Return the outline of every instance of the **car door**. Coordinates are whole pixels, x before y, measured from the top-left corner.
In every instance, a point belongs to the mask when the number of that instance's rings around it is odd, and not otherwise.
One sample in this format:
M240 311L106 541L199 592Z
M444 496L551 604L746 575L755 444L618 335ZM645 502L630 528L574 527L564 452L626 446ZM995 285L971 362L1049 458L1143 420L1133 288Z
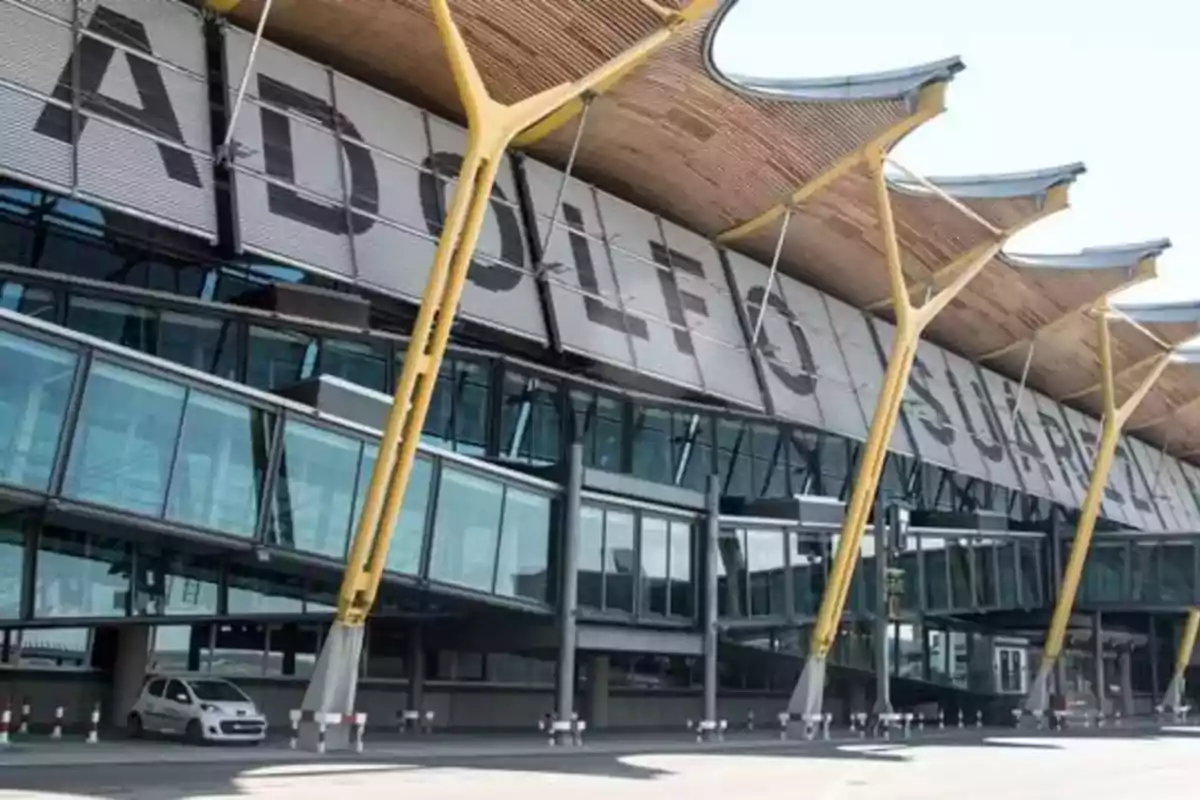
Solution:
M183 683L177 679L171 679L168 683L162 698L158 702L160 703L162 731L166 733L181 734L185 732L187 725L194 713L194 702L189 691Z
M139 707L142 724L145 730L154 732L161 731L162 725L160 706L163 693L168 682L166 678L157 678L150 681L144 689Z

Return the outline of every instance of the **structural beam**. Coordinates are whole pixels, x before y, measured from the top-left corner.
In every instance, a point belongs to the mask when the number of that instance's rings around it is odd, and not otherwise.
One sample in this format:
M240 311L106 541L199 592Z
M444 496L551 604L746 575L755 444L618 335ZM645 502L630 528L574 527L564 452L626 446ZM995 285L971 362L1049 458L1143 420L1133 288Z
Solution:
M716 237L717 243L726 244L750 235L780 219L792 208L803 204L828 187L853 169L881 153L885 153L906 135L945 110L946 82L936 82L923 87L918 94L914 112L831 164L823 171L775 205L754 217L723 232Z
M1172 713L1177 713L1185 706L1186 670L1191 660L1200 632L1200 608L1191 608L1189 612L1181 635L1172 677L1167 689L1162 705L1163 709Z
M891 351L867 439L862 448L850 498L846 508L837 549L815 623L806 664L790 700L788 710L791 719L803 723L813 719L822 709L827 656L835 640L854 571L858 561L862 537L870 517L886 457L922 333L930 323L1000 251L1004 243L1016 230L1006 231L947 274L946 285L920 306L913 304L903 271L901 254L887 181L884 172L884 152L877 151L869 155L868 163L873 179L896 326Z
M1113 377L1117 385L1125 378L1161 358L1161 354L1155 354L1139 360L1125 367ZM1058 398L1058 402L1067 402L1083 398L1103 389L1103 380L1100 380L1081 389Z
M339 593L337 614L302 704L306 712L353 713L364 623L376 598L392 536L401 509L421 433L480 231L489 205L492 187L504 154L515 138L562 110L613 83L669 40L682 24L707 12L718 0L695 0L665 25L576 82L558 85L517 103L505 106L492 98L449 9L448 0L431 0L433 14L468 122L468 142L454 195L446 216L379 449L378 456L352 543ZM301 729L302 744L316 740Z
M1050 705L1050 677L1060 656L1105 489L1123 427L1172 360L1171 352L1162 353L1147 374L1124 402L1118 406L1112 356L1111 318L1106 301L1102 301L1096 312L1100 347L1100 365L1103 408L1101 435L1096 447L1086 495L1079 512L1075 533L1044 647L1042 661L1025 700L1024 709L1035 716L1044 713Z

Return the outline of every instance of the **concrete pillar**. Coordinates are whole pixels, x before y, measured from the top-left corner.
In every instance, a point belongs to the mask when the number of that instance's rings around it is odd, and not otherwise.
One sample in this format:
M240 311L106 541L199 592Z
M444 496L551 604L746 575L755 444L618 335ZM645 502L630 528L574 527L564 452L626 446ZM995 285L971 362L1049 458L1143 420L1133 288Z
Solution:
M587 666L588 680L584 718L588 725L589 729L603 729L608 727L609 721L609 681L610 663L608 655L593 655L588 660Z
M1151 688L1152 697L1158 699L1162 686L1160 682L1159 659L1159 644L1157 632L1157 620L1153 614L1148 614L1148 642L1150 666Z
M1105 707L1105 679L1102 616L1098 610L1093 617L1092 643L1093 647L1093 676L1094 692L1096 699L1097 709L1103 712Z
M110 723L115 726L124 727L128 715L139 695L144 682L149 664L152 628L147 625L129 625L119 628L112 684L112 698L108 715Z
M1118 652L1120 681L1122 700L1121 712L1123 716L1130 717L1134 715L1135 709L1133 694L1132 663L1132 646L1124 646Z
M412 711L424 712L424 689L426 670L426 657L423 640L423 631L421 625L414 625L409 634L408 649L408 683L406 709Z
M578 573L578 547L583 471L583 445L578 441L570 446L559 566L560 588L558 615L559 643L556 676L556 712L558 719L565 722L570 721L574 711L577 633Z
M890 673L891 667L889 635L890 631L889 605L887 589L888 555L888 530L882 489L876 492L874 532L875 565L874 576L864 576L864 580L874 580L876 588L876 606L874 614L873 637L874 641L875 699L872 711L876 714L888 714L892 712L890 696Z
M718 646L718 591L719 505L720 487L718 475L711 475L708 479L708 485L704 549L705 561L703 598L704 650L703 675L703 698L702 721L715 722L717 718Z

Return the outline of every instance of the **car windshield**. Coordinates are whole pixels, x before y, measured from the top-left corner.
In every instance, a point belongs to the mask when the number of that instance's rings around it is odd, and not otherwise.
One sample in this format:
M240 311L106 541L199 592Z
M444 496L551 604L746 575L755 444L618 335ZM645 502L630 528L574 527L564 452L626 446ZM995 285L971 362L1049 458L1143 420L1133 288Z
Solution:
M191 688L197 699L201 701L222 702L249 702L248 698L238 689L233 685L224 681L208 680L190 681Z

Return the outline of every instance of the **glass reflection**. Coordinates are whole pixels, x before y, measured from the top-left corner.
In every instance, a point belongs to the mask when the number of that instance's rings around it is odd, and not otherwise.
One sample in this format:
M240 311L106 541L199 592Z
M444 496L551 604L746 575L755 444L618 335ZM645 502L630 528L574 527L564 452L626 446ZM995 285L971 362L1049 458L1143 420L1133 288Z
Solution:
M0 482L40 491L48 488L72 384L77 358L75 354L0 330Z
M400 513L396 521L386 559L386 569L393 572L415 576L419 573L425 538L428 507L434 469L432 461L425 457L419 456L414 459ZM357 528L376 461L378 449L374 444L366 444L359 469L357 494L350 530L352 538Z
M90 370L64 482L64 494L74 499L98 503L157 517L165 504L167 484L184 403L185 387L101 361L96 361Z
M41 618L126 617L130 586L130 558L128 545L118 540L60 528L47 526L40 537L37 555L34 594L34 616Z
M304 581L297 577L263 572L262 568L253 568L235 564L230 566L227 573L228 585L227 603L229 615L298 614L304 613Z
M501 518L503 487L499 482L443 465L438 495L429 572L429 578L486 592L492 591Z
M506 371L504 379L501 419L501 455L505 458L532 465L548 465L560 461L561 421L558 402L558 385L549 381Z
M950 567L951 609L969 609L973 607L972 582L972 569L973 549L967 541L951 541L948 553Z
M289 418L284 427L283 446L276 486L269 538L273 543L337 559L344 559L349 533L349 524L360 455L363 445L360 440Z
M744 618L747 614L747 566L744 536L744 532L737 530L721 530L718 542L719 551L718 564L718 592L719 614L733 618Z
M999 543L997 551L999 579L999 604L1001 608L1014 608L1018 606L1017 565L1017 554L1018 542L1011 540L1004 540Z
M642 614L659 615L667 615L668 553L669 549L668 520L643 513L641 523L641 602L640 609Z
M754 617L786 614L784 533L778 530L752 530L745 531L750 594L750 616Z
M168 495L166 518L186 524L245 537L251 537L256 530L260 511L260 493L266 467L273 418L268 412L194 390L187 399L181 436Z
M674 617L691 618L695 616L695 585L693 579L693 526L688 522L680 520L671 520L670 525L669 602L669 614Z
M672 435L672 416L670 412L658 409L641 407L637 411L633 427L632 455L633 459L632 475L646 480L670 485L674 483L674 443Z
M252 387L267 391L288 387L313 376L317 354L317 342L313 337L299 332L251 326L248 333L248 346L246 372L246 383Z
M323 342L320 354L320 374L336 377L379 392L387 392L388 349L386 345L371 342L336 340L330 339Z
M634 577L637 570L634 541L634 518L632 513L607 508L605 515L605 580L605 609L633 613Z
M1119 602L1124 599L1124 568L1126 548L1124 543L1116 545L1102 542L1093 543L1089 550L1082 575L1079 598L1081 602L1094 603Z
M1022 604L1028 608L1040 606L1043 601L1043 585L1041 568L1040 551L1044 541L1036 538L1027 540L1018 540L1018 554L1020 559L1021 599Z
M520 597L541 602L547 601L547 573L549 548L550 501L547 497L508 486L505 496L499 555L497 564L495 593L507 596Z
M25 585L24 574L25 536L19 520L0 519L0 619L18 619L21 612L21 597Z
M603 609L604 525L604 509L584 504L581 509L578 558L578 601L579 605L595 609Z
M921 543L925 564L926 610L933 611L947 610L949 606L949 591L947 581L947 559L946 540L939 537L921 537Z
M788 535L792 566L793 594L796 614L803 616L811 616L817 613L826 582L826 538L819 534L802 534L792 531Z
M217 558L198 556L144 545L137 552L137 578L134 589L133 614L138 615L196 615L215 616L219 613L220 563Z
M584 461L587 466L614 472L622 470L623 455L622 440L622 404L615 398L589 391L574 390L570 392L572 432L584 445Z

